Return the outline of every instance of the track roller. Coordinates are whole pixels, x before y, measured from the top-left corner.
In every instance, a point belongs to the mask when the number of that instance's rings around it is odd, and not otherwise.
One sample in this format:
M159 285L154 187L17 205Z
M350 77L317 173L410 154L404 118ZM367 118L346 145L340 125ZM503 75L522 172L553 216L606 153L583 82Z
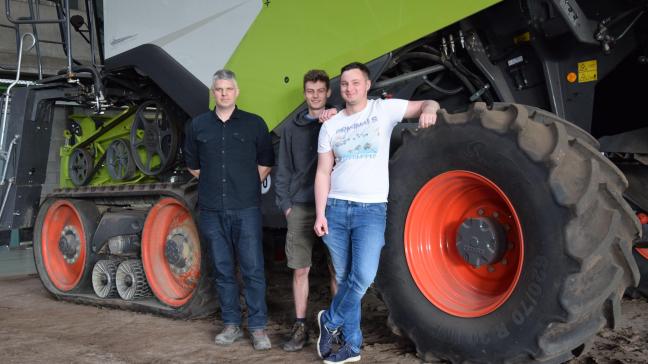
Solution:
M147 282L142 264L140 260L125 260L118 266L115 279L117 292L122 299L129 301L150 296L151 292Z
M101 298L111 298L117 296L116 277L118 262L113 260L99 260L94 266L92 274L92 285L96 295Z

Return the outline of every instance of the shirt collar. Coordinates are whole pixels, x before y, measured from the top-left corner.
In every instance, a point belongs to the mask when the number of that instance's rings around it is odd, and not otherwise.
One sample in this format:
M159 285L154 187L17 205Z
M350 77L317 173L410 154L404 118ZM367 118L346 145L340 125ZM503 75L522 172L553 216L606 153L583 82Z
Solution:
M240 119L241 112L237 105L235 105L235 108L230 117L230 119L228 119L228 121L234 119ZM220 121L221 121L216 112L216 106L214 106L214 107L212 110L213 115Z

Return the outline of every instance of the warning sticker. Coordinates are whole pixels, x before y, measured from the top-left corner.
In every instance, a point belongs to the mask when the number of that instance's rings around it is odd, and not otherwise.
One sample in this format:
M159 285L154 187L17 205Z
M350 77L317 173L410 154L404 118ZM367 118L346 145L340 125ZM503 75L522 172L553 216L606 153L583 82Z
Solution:
M597 60L589 60L591 61L578 62L578 82L581 83L595 81L597 80Z

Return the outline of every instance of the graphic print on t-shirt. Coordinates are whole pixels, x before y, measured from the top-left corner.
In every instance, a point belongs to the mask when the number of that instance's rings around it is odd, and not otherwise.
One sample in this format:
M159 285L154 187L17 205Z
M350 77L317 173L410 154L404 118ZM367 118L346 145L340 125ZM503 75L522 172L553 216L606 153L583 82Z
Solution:
M345 160L354 159L373 159L377 156L380 140L380 125L376 116L372 116L362 121L336 130L332 140L332 145L335 153L335 159L338 163Z

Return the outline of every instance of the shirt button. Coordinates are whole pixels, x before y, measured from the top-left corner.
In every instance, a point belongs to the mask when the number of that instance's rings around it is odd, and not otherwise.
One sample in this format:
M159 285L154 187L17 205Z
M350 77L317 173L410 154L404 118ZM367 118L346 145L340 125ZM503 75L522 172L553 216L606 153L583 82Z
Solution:
M222 182L225 183L226 181L226 179L222 179Z

